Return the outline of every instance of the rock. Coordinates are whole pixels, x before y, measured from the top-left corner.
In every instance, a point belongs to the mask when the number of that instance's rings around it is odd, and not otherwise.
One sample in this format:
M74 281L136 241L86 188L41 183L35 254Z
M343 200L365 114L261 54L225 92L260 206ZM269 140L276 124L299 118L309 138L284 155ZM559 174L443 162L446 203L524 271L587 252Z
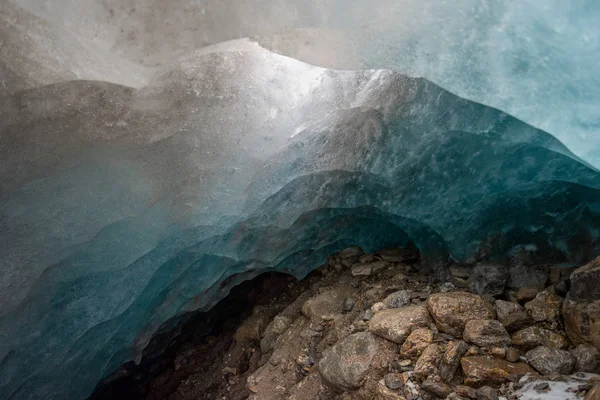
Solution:
M263 333L263 337L260 342L261 350L262 353L267 353L274 348L277 339L282 333L286 331L293 321L289 317L285 316L278 315L271 321Z
M506 347L493 347L489 349L489 354L495 357L501 358L501 359L505 358L507 350Z
M449 394L453 392L453 388L447 384L441 381L436 381L432 379L426 379L421 385L422 389L431 393L432 393L441 398L446 398Z
M360 332L349 336L324 352L323 357L318 364L319 371L326 382L332 387L338 390L345 391L358 389L361 385L363 379L371 367L373 360L376 358L379 346L374 336L368 332Z
M533 386L533 389L539 392L546 391L550 388L548 387L550 387L548 382L543 382Z
M343 250L335 255L339 259L340 263L346 267L349 267L356 263L360 261L360 257L364 255L364 251L359 247L351 247Z
M484 386L484 387L479 388L476 393L476 399L479 400L497 400L499 399L497 390L488 386Z
M509 381L517 381L523 376L528 373L532 373L535 371L525 363L511 363L507 361L487 356L470 356L461 358L461 364L465 378L465 384L469 386L477 387L485 385L496 386Z
M342 312L342 306L344 299L352 293L352 289L347 287L336 287L317 295L307 300L302 306L302 313L309 319L315 319L330 320Z
M460 396L465 397L471 399L477 399L477 390L465 385L457 385L454 392Z
M402 379L402 375L397 373L389 373L385 375L384 379L386 387L392 390L397 390L403 387L404 383Z
M378 302L371 306L371 310L376 313L377 312L384 310L388 308L386 304L382 302Z
M491 319L495 318L495 312L492 306L480 297L471 293L463 292L451 292L449 293L437 293L430 296L427 301L427 307L434 319L439 330L457 337L462 337L465 325L469 321L475 319Z
M508 270L507 288L517 290L521 288L534 288L541 290L546 287L549 276L549 271L547 267L543 266L536 266L519 264L517 265L511 265Z
M565 297L568 292L569 292L570 288L570 279L566 278L563 278L554 284L554 291L556 295L563 297Z
M574 372L588 372L592 373L597 371L600 364L600 351L593 346L586 344L582 344L571 350L571 354L575 357L576 361L574 369Z
M520 359L520 355L519 351L515 348L513 347L509 347L506 352L506 356L507 361L512 362L518 362Z
M563 305L563 316L566 332L568 336L574 344L578 344L589 343L600 350L600 257L577 269L570 276L571 286Z
M419 253L417 249L413 248L393 248L391 249L385 249L377 252L377 255L386 261L396 263L406 263L408 264L417 262L419 259Z
M529 313L523 310L512 313L506 316L500 321L508 332L512 333L530 326L534 324L534 322Z
M458 265L454 265L449 268L450 273L453 277L465 279L469 279L472 274L473 270L472 268L459 266Z
M383 303L387 305L388 308L399 308L407 306L411 303L411 292L407 290L402 290L391 294L384 299Z
M569 351L541 346L527 352L525 356L530 365L543 375L547 375L554 371L566 375L571 373L576 361L575 357Z
M373 310L369 308L370 309L365 310L363 317L363 320L366 321L370 321L374 315L374 311Z
M475 344L480 347L491 348L491 347L509 345L511 344L511 339L508 333L502 324L496 320L478 320L470 320L465 326L463 335L463 339L469 343Z
M536 288L526 287L524 287L519 289L516 296L517 296L517 301L522 304L524 304L532 300L536 297L540 290Z
M497 317L500 322L511 314L524 310L523 307L516 303L508 301L500 300L495 300L495 306Z
M547 291L543 291L538 294L535 299L525 304L525 307L531 314L532 319L537 322L548 322L557 324L560 318L561 308L563 299L560 297Z
M390 266L391 264L385 261L381 260L379 261L375 261L370 263L362 264L356 264L352 265L351 270L351 274L354 276L369 276L378 272Z
M505 288L506 283L508 276L508 269L504 265L484 264L478 264L474 269L469 279L469 287L471 292L482 295L488 295L495 296L503 293Z
M600 381L598 381L587 394L584 399L585 400L600 400Z
M385 380L381 380L376 384L375 394L371 393L370 394L373 398L373 400L406 400L406 398L400 395L397 391L389 389L385 385ZM321 400L326 398L320 397Z
M449 382L453 379L457 369L460 363L460 360L467 351L468 347L466 343L462 341L456 341L449 343L445 352L441 358L438 369L438 373L442 380Z
M437 371L440 359L440 355L439 346L435 344L431 344L424 350L422 354L417 361L414 368L413 372L414 376L422 379Z
M238 343L249 342L260 342L262 334L266 327L268 322L268 316L259 312L252 315L247 319L244 322L237 330L234 334L234 338Z
M400 344L404 342L413 329L429 326L433 322L427 310L424 306L411 306L401 308L384 310L376 313L369 323L369 327L370 331L386 339Z
M430 329L426 328L419 328L410 333L410 334L404 342L400 350L400 355L405 358L417 359L428 346L433 343L434 337L433 333Z
M534 326L520 330L512 335L512 341L514 346L524 350L529 350L539 346L544 346L554 348L565 349L568 345L566 339L561 335L550 330Z
M344 300L342 307L343 312L349 312L353 309L356 302L356 301L354 298L350 297L346 297Z

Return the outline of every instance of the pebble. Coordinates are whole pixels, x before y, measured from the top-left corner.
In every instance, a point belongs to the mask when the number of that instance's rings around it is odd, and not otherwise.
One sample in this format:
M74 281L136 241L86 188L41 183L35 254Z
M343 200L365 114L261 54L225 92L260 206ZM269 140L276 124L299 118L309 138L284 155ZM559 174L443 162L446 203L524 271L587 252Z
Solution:
M349 312L353 309L355 304L356 304L356 300L354 298L350 297L346 297L344 300L343 305L343 311L345 312Z
M549 384L546 382L542 382L544 383L540 383L533 386L533 389L539 392L540 391L547 391L549 388Z
M392 390L396 390L402 388L404 385L401 374L396 373L389 373L385 375L385 381L386 387Z
M366 310L365 310L363 318L364 321L369 321L373 318L374 314L373 310L372 309L368 309Z

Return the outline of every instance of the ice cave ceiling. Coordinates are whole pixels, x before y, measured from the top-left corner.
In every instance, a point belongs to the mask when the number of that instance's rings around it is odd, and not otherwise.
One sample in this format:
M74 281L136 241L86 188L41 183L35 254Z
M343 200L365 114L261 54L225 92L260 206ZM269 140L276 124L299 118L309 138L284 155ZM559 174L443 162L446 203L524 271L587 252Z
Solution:
M271 268L303 276L334 251L356 244L369 251L387 246L415 244L428 262L441 265L449 260L464 261L481 255L501 260L522 253L524 262L572 265L600 254L600 59L600 3L593 0L461 1L417 0L245 0L4 0L0 5L0 393L2 399L85 399L98 382L128 360L138 360L146 344L163 323L188 311L208 308L228 292L220 283L236 273L240 280Z

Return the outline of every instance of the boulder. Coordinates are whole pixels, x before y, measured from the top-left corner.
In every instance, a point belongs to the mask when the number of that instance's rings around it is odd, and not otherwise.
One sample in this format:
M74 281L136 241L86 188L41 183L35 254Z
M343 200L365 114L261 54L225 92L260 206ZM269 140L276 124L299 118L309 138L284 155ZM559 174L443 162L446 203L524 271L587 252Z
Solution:
M393 293L386 297L383 301L384 304L386 304L387 308L399 308L404 307L411 304L411 292L407 290L402 290Z
M545 289L549 276L549 269L544 266L535 266L529 265L518 264L512 265L508 268L508 278L506 284L507 288L517 290L521 288L536 288L539 290Z
M374 333L386 339L399 344L403 343L411 332L414 329L428 326L433 322L425 306L416 305L402 308L384 310L376 313L374 317L369 322L369 330Z
M419 259L419 253L417 249L413 248L392 248L378 251L377 255L386 261L396 263L416 263Z
M418 378L423 379L437 371L441 355L439 346L435 344L431 344L424 350L422 354L417 361L413 370L413 375Z
M352 265L351 272L353 276L369 276L378 272L392 265L388 261L379 260L380 261L375 261L368 263L363 264L359 263Z
M520 304L524 304L532 300L536 297L540 290L536 288L527 287L523 287L518 290L516 296L517 300Z
M342 312L343 303L346 297L350 296L353 291L351 288L341 286L328 290L309 299L302 305L302 313L309 319L315 319L330 320Z
M496 311L498 319L506 329L509 332L514 332L529 326L533 324L533 321L529 314L524 309L524 308L517 303L501 300L496 300L495 303Z
M448 343L447 348L441 359L439 364L438 373L442 380L449 382L453 379L460 363L460 360L468 350L468 346L465 342L461 341L455 341Z
M404 358L413 359L417 359L428 346L433 343L434 337L433 333L430 329L426 328L422 328L412 331L402 345L400 349L400 355Z
M575 270L570 276L571 286L563 305L563 316L566 332L568 336L574 344L579 344L588 343L600 349L600 256L586 265Z
M592 373L597 372L600 365L600 351L593 346L588 344L579 344L576 348L571 350L571 354L575 357L576 361L575 363L574 372L588 372Z
M533 320L537 322L547 322L556 324L560 321L561 309L563 299L560 297L547 291L542 291L536 295L535 299L525 304L525 309L529 311Z
M553 348L564 349L568 346L567 340L561 335L555 332L539 327L533 326L521 330L513 334L511 338L512 338L513 345L523 350L529 350L539 346L544 346Z
M504 291L508 275L508 271L507 266L491 264L478 264L473 270L469 280L469 288L471 292L483 295L495 296L503 293Z
M427 307L434 319L439 330L457 337L462 337L465 325L468 321L476 319L495 319L495 312L493 307L479 296L465 292L450 292L448 293L437 293L430 296L427 301Z
M332 387L337 390L343 391L354 390L358 389L377 355L379 346L374 336L368 332L360 332L349 336L324 352L323 357L318 364L319 371L324 380Z
M465 326L463 338L466 342L474 344L480 347L490 348L498 346L511 345L511 339L508 333L502 324L496 320L480 320L470 320Z
M427 379L421 384L421 388L426 391L432 393L438 397L445 398L453 392L453 388L444 382L440 381L436 381L432 379Z
M488 356L470 356L461 358L461 364L463 372L465 376L465 384L474 387L478 387L486 385L495 386L512 381L517 381L523 376L528 373L533 373L534 371L531 367L524 363L511 363L507 361Z
M525 356L530 365L543 375L548 375L554 371L564 375L570 374L572 371L576 361L575 358L569 351L541 346L527 352Z

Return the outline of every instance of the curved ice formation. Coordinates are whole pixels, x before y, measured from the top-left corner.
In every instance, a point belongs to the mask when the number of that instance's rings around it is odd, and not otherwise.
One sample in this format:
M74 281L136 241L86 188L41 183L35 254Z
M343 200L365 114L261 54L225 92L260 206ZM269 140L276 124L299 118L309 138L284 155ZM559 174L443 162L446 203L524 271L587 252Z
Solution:
M481 257L504 259L525 252L529 263L575 264L600 254L600 175L595 166L598 91L598 6L590 1L567 2L530 1L525 4L464 0L455 2L382 0L379 8L364 0L311 2L251 0L229 13L232 0L161 2L138 0L64 0L59 7L44 0L9 0L0 6L0 397L10 399L80 399L89 395L98 381L129 360L139 360L148 341L166 321L194 310L210 308L237 280L269 270L287 271L301 278L333 252L355 244L368 251L395 245L417 245L428 265ZM576 151L576 156L555 137L501 111L456 96L431 81L462 95L504 109L535 125L547 128ZM331 68L320 68L268 51L264 47ZM374 66L391 68L426 78L412 78ZM218 41L250 35L261 36L217 45Z
M397 245L416 245L429 262L444 264L448 259L464 260L482 251L489 257L506 257L525 247L534 262L577 263L599 253L600 212L600 174L582 162L553 137L495 109L461 99L431 83L384 70L343 71L318 68L265 51L190 54L165 69L147 87L137 90L105 83L82 81L61 83L17 93L5 100L0 145L2 169L0 212L2 295L0 386L8 398L85 398L97 382L128 360L138 359L151 337L164 322L187 311L207 308L226 293L225 278L238 273L254 274L271 269L287 271L301 277L324 261L329 253L356 244L368 250Z

